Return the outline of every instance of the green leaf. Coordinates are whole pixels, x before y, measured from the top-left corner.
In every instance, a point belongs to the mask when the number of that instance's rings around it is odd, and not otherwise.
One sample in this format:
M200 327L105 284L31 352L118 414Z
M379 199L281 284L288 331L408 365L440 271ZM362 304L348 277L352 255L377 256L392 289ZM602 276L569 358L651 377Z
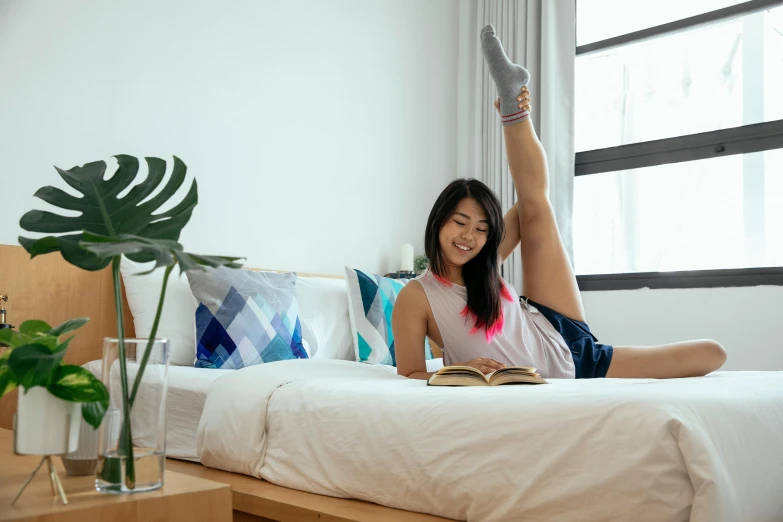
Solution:
M48 333L55 337L59 337L64 334L77 329L81 327L86 324L89 320L89 318L78 318L69 320L51 329Z
M57 338L46 333L37 332L32 335L21 333L8 329L2 329L0 332L0 342L9 346L13 349L17 347L32 344L38 344L43 345L53 350L57 345Z
M162 266L171 266L179 262L181 272L186 270L195 269L201 270L204 266L213 267L225 266L231 268L239 268L242 264L235 262L243 258L215 256L203 256L184 252L183 247L175 241L158 239L152 239L130 235L125 235L113 238L91 234L85 234L85 240L81 243L84 249L100 257L110 259L115 256L124 255L129 256L140 254L155 260L155 267L149 271Z
M39 334L35 336L30 344L37 344L45 346L50 349L50 351L54 352L58 345L58 340L56 337L43 334Z
M133 235L122 235L113 238L91 234L86 234L81 244L82 248L101 258L110 259L116 256L124 255L129 256L140 255L147 259L155 259L155 268L163 266L169 266L174 264L174 259L170 252L174 250L182 250L182 246L175 241L162 239L151 239Z
M63 353L66 351L69 344L75 336L71 336L66 339L62 343L58 344L53 347L49 347L52 352L54 353L58 353L62 352Z
M132 235L148 239L177 240L198 201L197 184L194 180L188 192L181 201L166 212L155 213L172 198L185 181L187 168L179 158L174 157L172 175L161 188L166 169L166 162L157 158L145 158L149 174L122 197L117 197L136 180L139 166L139 159L125 155L117 155L118 168L110 178L104 179L106 163L102 161L89 163L66 170L55 168L66 183L80 193L82 197L75 197L55 187L46 186L36 192L35 196L58 208L80 212L79 216L65 216L47 211L31 210L21 218L20 225L25 231L51 234L38 240L20 237L19 241L32 256L59 251L69 263L86 270L99 270L109 265L110 257L99 256L83 248L81 244L87 234L116 238L125 235ZM156 259L151 250L145 249L128 255L133 261L144 262ZM156 191L156 195L147 200Z
M23 334L10 329L4 328L6 329L0 329L0 342L13 348L33 343L33 337L29 335Z
M105 386L90 372L82 367L71 365L61 365L54 370L51 383L47 389L55 396L67 401L83 403L82 408L82 414L85 420L94 428L98 427L108 407L109 393Z
M93 254L81 248L80 243L83 237L83 233L69 235L59 236L62 257L69 263L77 267L90 271L96 271L104 269L111 262L99 258Z
M179 264L181 273L187 270L204 270L204 267L217 268L217 267L236 268L241 268L242 264L237 262L243 259L239 257L233 257L206 255L200 255L183 252L172 252Z
M28 335L21 334L9 328L3 328L0 332L0 342L12 348L26 344L30 344L33 339Z
M29 320L22 323L19 328L19 332L23 334L30 335L35 335L41 333L46 333L50 331L52 327L45 322L40 320Z
M47 236L36 241L25 238L20 238L20 244L22 244L31 255L31 259L37 256L57 251L59 250L59 243L57 238L53 236Z
M54 370L51 383L47 389L54 395L62 399L72 402L83 402L108 401L109 395L105 386L90 372L84 368L73 365L61 365Z
M0 397L1 397L12 390L18 385L8 365L8 357L5 357L5 353L4 356L0 356Z
M46 386L54 369L59 365L64 355L65 351L54 352L46 346L39 344L23 345L13 349L8 359L8 365L17 383L28 389L35 386Z
M82 416L87 423L95 429L99 427L105 415L108 408L108 400L104 402L97 402L82 403Z

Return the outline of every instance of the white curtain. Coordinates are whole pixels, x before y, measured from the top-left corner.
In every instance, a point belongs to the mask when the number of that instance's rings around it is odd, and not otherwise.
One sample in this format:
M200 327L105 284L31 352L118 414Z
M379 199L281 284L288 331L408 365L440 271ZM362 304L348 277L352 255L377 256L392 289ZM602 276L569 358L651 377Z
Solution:
M478 33L487 24L492 23L510 59L528 69L532 75L530 85L533 124L547 153L550 178L550 199L554 207L561 235L572 261L572 222L574 159L574 81L576 8L574 0L460 0L459 25L457 164L457 177L476 177L493 189L500 199L504 212L516 202L516 196L507 163L501 123L493 105L497 92L481 53ZM518 249L503 266L504 278L521 292L522 275L520 254Z

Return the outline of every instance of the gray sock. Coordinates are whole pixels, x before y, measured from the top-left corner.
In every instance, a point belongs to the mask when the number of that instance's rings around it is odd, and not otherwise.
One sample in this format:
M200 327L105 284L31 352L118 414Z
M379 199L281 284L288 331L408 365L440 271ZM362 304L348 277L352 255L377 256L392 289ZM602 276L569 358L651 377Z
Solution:
M480 36L483 55L497 89L500 102L500 112L504 126L511 125L521 122L529 116L529 111L519 109L517 98L521 92L521 88L529 83L530 75L526 69L511 62L507 57L500 41L496 35L493 25L487 25L482 30Z

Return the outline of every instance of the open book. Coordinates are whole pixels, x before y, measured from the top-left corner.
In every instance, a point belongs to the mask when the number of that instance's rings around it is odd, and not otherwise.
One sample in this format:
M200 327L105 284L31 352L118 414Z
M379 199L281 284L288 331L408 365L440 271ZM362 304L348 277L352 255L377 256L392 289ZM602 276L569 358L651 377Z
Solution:
M447 366L440 369L429 378L428 385L435 386L490 386L512 384L548 384L536 371L534 367L507 367L485 375L478 369L466 366Z

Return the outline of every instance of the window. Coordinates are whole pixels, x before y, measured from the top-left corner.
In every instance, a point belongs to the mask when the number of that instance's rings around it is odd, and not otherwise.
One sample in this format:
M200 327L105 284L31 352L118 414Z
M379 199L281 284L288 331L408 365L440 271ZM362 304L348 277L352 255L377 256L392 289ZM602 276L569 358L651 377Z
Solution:
M576 274L628 274L644 272L716 270L783 266L783 95L783 1L669 0L629 4L622 0L577 0L576 112L575 117L576 171L574 202L574 258Z

